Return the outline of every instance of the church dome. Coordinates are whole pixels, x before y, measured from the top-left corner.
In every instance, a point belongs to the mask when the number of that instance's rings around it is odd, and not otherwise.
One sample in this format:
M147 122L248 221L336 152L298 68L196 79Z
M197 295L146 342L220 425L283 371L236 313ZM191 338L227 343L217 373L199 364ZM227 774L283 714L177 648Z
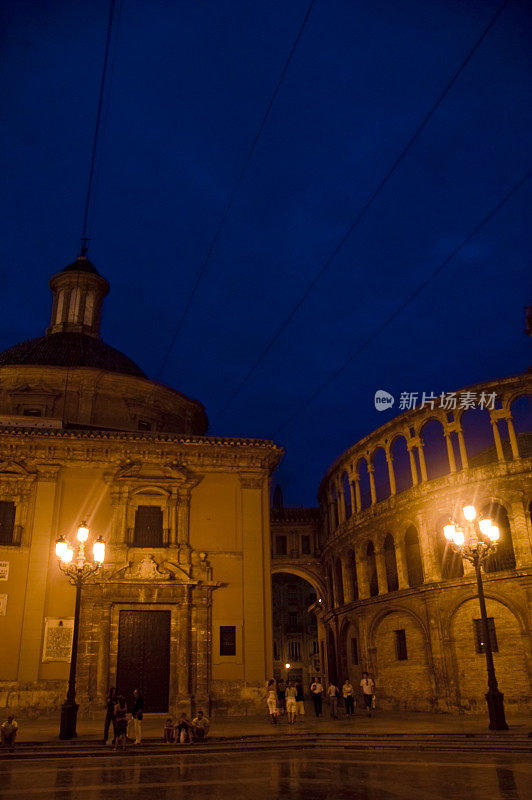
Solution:
M9 348L0 354L0 366L17 365L35 365L69 367L91 367L111 372L130 375L145 378L145 373L129 358L114 348L104 343L101 339L79 332L58 332L22 342Z

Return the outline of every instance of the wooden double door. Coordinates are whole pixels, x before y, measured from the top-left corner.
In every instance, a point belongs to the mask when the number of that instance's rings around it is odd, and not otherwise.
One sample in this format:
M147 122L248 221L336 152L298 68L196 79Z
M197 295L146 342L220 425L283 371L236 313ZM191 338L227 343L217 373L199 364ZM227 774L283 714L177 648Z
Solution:
M140 611L122 610L119 616L119 631L117 673L116 685L119 693L125 696L129 710L132 706L134 689L138 687L144 699L144 708L146 712L168 712L169 706L170 652L170 633L171 611Z

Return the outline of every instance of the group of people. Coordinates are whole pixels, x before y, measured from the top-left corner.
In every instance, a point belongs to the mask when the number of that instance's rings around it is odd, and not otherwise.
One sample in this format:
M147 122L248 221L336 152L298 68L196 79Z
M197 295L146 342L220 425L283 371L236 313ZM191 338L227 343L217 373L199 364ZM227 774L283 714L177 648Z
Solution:
M355 712L355 691L349 679L347 678L340 689L331 681L327 690L327 695L329 700L330 716L335 719L338 717L338 701L342 698L344 703L346 716L353 716ZM375 706L375 686L374 682L367 672L363 672L360 687L367 716L371 718L371 713ZM316 717L322 715L322 701L323 687L321 683L321 679L318 678L311 686L311 693L314 701Z
M266 701L271 723L276 725L278 717L286 713L289 724L295 724L296 717L305 715L303 686L299 680L295 682L271 679L266 686L266 693L264 697ZM355 691L350 681L346 679L340 690L332 681L329 685L325 693L328 698L331 718L338 718L338 701L343 698L346 715L351 717L355 712ZM367 672L363 672L360 687L367 716L371 716L372 711L375 707L375 686L374 682ZM310 693L313 703L316 717L322 716L324 687L319 676L310 684Z
M113 730L113 736L112 743L115 750L119 748L125 749L128 735L128 725L132 724L135 745L140 745L142 737L142 723L144 711L144 701L139 689L134 690L134 701L131 713L131 718L128 718L127 704L124 695L118 693L116 687L111 687L106 702L106 714L104 726L104 736L103 743L107 744L109 737L109 732L112 724Z
M190 721L183 712L178 720L174 725L172 718L167 718L163 732L163 738L166 744L174 743L179 744L205 741L207 736L210 724L208 719L202 710L199 710L196 717Z

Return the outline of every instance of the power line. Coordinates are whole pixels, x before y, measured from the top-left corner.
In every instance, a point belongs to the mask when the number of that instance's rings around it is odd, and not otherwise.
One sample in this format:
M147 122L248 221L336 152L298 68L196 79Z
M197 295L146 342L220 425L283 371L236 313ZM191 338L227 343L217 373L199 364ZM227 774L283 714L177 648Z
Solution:
M210 242L208 250L199 270L197 277L180 318L175 331L157 374L157 381L161 377L182 328L185 319L189 311L198 288L201 282L222 230L225 224L248 167L263 131L272 108L305 28L316 0L311 0L283 67L276 85L268 103L260 124L256 132L250 148L221 217L220 221Z
M83 219L81 239L81 254L86 255L88 248L88 222L91 200L96 158L102 113L106 79L112 33L115 4L115 0L110 0L109 14L103 65L100 83L99 97L97 111L90 164L89 175Z
M417 287L397 309L389 315L386 319L357 349L344 363L326 378L298 409L289 416L276 430L274 435L276 436L294 420L299 414L303 412L324 389L341 375L351 364L422 292L449 264L456 256L521 188L532 175L532 169L529 169L525 174L472 230L430 274Z
M448 94L505 8L510 0L504 0L489 22L452 77L398 155L391 166L368 199L319 271L311 281L302 295L281 325L254 362L240 383L232 393L215 418L213 424L222 416L288 326L297 312L302 306L314 288L365 216L404 158L425 128L437 109Z

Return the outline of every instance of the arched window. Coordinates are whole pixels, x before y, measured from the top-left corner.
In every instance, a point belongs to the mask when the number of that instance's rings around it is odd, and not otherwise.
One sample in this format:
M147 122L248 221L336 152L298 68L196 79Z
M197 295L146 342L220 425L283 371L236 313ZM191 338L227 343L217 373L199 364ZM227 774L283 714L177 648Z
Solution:
M485 572L495 572L516 568L516 562L509 522L506 508L495 502L483 509L482 516L486 516L492 519L495 524L499 527L500 535L497 548L494 554L487 559L485 566Z
M344 471L341 478L344 498L345 511L346 519L348 519L352 516L353 510L352 511L351 494L349 478L346 471Z
M372 502L368 466L365 458L361 458L357 464L356 468L359 475L359 485L361 501L361 509L368 508Z
M338 498L338 494L336 486L333 486L332 494L333 512L333 517L335 528L338 528L339 524L339 519Z
M377 596L379 593L378 578L376 564L375 550L373 542L369 541L367 547L366 553L367 563L367 572L370 596Z
M511 414L518 444L518 450L521 458L532 457L532 395L522 395L514 400L511 405Z
M335 567L336 578L337 596L337 604L340 606L344 604L344 597L343 578L341 560L337 559Z
M462 414L460 418L460 424L462 428L465 447L469 465L473 467L480 466L497 461L498 459L493 432L491 424L490 415L488 410L477 407L469 409Z
M394 539L391 534L387 534L384 543L384 553L386 572L387 584L388 592L397 591L399 587Z
M350 570L350 574L352 583L352 595L354 600L359 599L358 582L357 569L356 556L354 551L350 551L348 555L348 561Z
M450 472L449 461L442 424L439 420L431 419L422 427L421 436L423 443L423 451L425 459L428 480L432 480L447 474Z
M395 477L396 488L398 494L412 487L413 483L410 462L407 445L405 437L401 435L395 438L391 447L391 453L393 461L393 469Z
M386 453L383 447L378 447L373 455L374 477L376 493L376 499L378 503L390 496L391 492L388 467L386 456Z
M424 580L422 561L418 533L414 526L410 526L407 531L405 537L405 552L408 580L409 586L413 588L422 584Z

